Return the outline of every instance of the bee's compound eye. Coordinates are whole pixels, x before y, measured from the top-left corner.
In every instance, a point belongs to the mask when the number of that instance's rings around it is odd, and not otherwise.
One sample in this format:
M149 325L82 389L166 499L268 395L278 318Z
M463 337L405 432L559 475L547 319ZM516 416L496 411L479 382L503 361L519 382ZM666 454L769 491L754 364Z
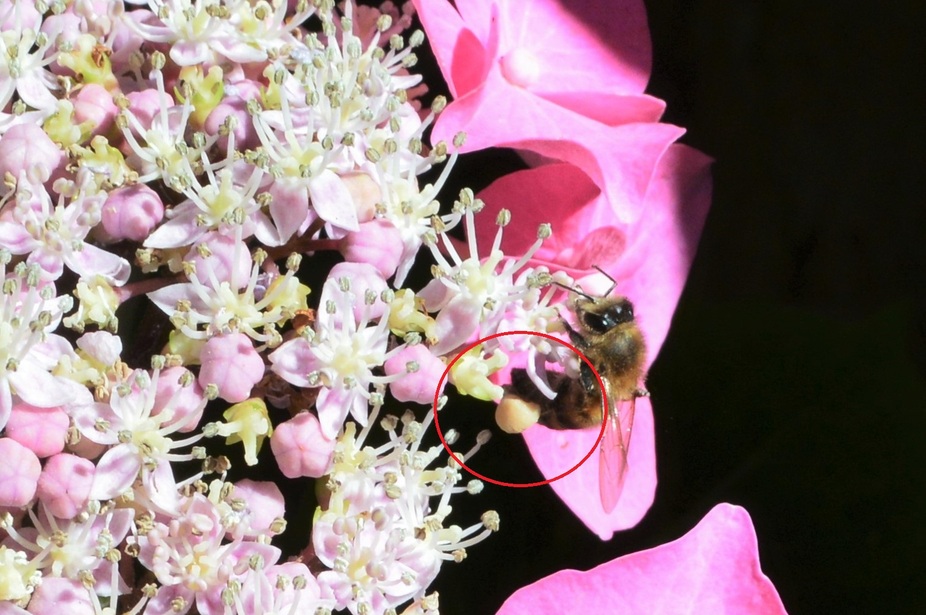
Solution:
M632 322L634 319L633 305L625 299L609 307L602 316L602 320L607 327L609 329L621 324Z
M586 311L582 313L582 317L583 323L588 329L597 333L603 333L609 330L614 325L609 325L608 319L606 314L598 314Z

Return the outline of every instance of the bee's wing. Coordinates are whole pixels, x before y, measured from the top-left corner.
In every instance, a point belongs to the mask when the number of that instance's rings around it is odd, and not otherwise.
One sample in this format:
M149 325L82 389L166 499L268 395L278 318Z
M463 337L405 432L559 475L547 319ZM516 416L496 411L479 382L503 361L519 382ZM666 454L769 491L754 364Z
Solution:
M616 399L605 380L605 391L608 402L608 414L600 448L599 471L599 486L601 503L606 514L612 512L616 506L622 491L627 469L628 453L635 411L635 398L624 400Z

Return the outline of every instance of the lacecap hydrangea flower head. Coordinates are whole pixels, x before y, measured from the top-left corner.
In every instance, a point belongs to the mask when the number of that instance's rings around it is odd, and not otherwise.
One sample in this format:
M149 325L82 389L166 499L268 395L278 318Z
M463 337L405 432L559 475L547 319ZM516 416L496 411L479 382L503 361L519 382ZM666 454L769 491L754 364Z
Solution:
M467 438L444 426L451 457L432 435L433 406L458 393L497 400L502 367L530 349L488 345L453 369L447 389L435 391L450 360L469 342L518 326L544 332L568 300L558 284L589 287L597 265L641 305L641 325L654 351L661 343L691 260L710 197L706 157L674 143L682 129L657 122L664 104L644 93L650 59L644 9L638 2L618 2L605 39L587 25L605 4L554 2L433 1L360 7L350 0L0 0L0 457L0 612L93 614L438 613L435 577L500 528L500 515L489 508L477 519L458 518L452 503L483 491L459 466L489 441L489 431ZM636 523L651 503L653 486L652 414L641 401L627 492L613 514L579 514L602 538ZM516 147L532 168L497 180L482 193L443 190L459 154L491 146ZM454 99L433 95L414 68L427 37ZM578 512L589 468L553 487ZM525 436L543 471L548 473L550 438L538 427ZM314 515L288 510L284 493L315 493ZM561 434L569 448L584 446L587 433ZM431 280L416 279L414 265L430 265ZM425 31L411 28L416 8Z

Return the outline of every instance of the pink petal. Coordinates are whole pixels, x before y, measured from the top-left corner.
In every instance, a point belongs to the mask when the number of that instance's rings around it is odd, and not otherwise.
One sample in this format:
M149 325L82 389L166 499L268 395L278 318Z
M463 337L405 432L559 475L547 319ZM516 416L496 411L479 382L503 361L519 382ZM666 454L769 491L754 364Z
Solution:
M176 310L177 302L181 300L189 300L195 308L202 307L202 302L194 291L192 283L178 283L153 291L147 295L150 300L168 315L172 314Z
M773 585L760 569L756 536L750 519L744 508L722 503L711 510L695 528L678 540L652 549L622 557L585 572L567 570L556 573L518 591L503 604L497 615L513 615L555 612L564 614L619 613L630 615L741 614L785 615L786 611Z
M90 594L80 581L57 577L49 575L42 579L42 583L36 588L28 604L29 611L15 611L24 615L35 614L67 613L69 615L92 615L96 612L90 599ZM13 615L14 611L8 612L0 609L0 615Z
M14 254L25 254L33 250L40 245L25 228L22 224L6 221L0 221L0 245Z
M131 266L127 260L91 244L83 243L80 250L75 250L65 253L64 260L70 269L82 276L100 275L117 285L121 286L127 281L131 272Z
M40 367L37 362L27 356L19 365L16 371L8 374L8 378L15 392L25 401L34 406L45 408L61 406L73 400L77 386L75 382L54 376Z
M662 160L646 197L644 214L628 233L628 244L622 257L613 268L606 268L613 277L626 281L621 285L621 293L633 298L639 323L647 339L650 362L654 359L666 336L670 322L691 266L709 208L712 194L712 183L710 171L711 159L698 151L683 145L673 145Z
M332 171L326 169L312 178L309 184L309 190L312 206L318 216L330 224L340 229L351 231L359 231L359 223L356 206L351 195L346 186L339 176Z
M320 365L312 353L308 342L301 338L286 341L269 356L272 371L288 382L297 386L309 387L308 374L318 369Z
M499 56L503 57L515 50L527 51L538 58L540 72L536 83L529 88L536 94L566 92L595 93L641 93L647 85L651 67L651 47L645 8L641 0L532 0L528 3L511 0L503 0L498 3L499 9L498 21L500 32Z
M639 398L636 403L636 412L628 458L628 467L622 494L615 509L608 515L601 506L599 482L599 455L597 450L576 471L550 484L554 491L582 522L603 540L609 540L615 531L633 527L641 520L652 504L657 483L653 415L649 398ZM557 476L575 466L594 445L600 432L598 428L583 430L551 430L541 426L534 426L523 434L532 456L545 477L550 478Z
M234 483L234 497L243 499L247 503L248 517L248 526L253 533L264 533L270 531L270 527L277 518L283 518L285 513L285 504L281 491L273 482L265 481L254 481L247 478Z
M479 20L467 27L460 15L447 0L414 0L415 7L451 93L456 98L463 97L482 83L489 66L490 61L483 43L489 40L488 20Z
M171 218L155 230L144 242L144 246L150 248L177 248L190 245L207 232L207 227L196 225L196 218L200 211L191 201L186 201L173 208Z
M439 117L432 134L432 143L442 139L449 142L458 131L465 131L468 139L461 151L473 151L489 147L507 147L529 151L549 159L568 162L580 168L600 187L622 220L629 221L639 215L646 192L657 164L671 143L685 131L669 124L633 123L609 127L560 107L509 84L497 72L491 72L483 89L447 107Z
M270 186L269 191L272 197L269 207L270 215L281 239L284 243L295 234L305 221L309 212L308 191L303 183L283 180L277 180Z
M92 488L90 494L90 498L96 500L108 500L114 498L130 489L141 468L141 462L137 453L128 444L120 444L106 451L98 462Z

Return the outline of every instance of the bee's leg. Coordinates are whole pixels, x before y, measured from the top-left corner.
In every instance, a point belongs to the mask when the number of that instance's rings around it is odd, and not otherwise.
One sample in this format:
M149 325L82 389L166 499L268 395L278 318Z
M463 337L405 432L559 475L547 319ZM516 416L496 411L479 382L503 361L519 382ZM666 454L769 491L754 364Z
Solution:
M561 322L569 336L571 343L581 350L585 350L588 346L588 341L566 321L562 320Z
M650 395L649 391L643 387L637 387L632 393L634 398L645 397L649 397Z
M580 381L586 393L596 396L600 395L600 390L598 380L590 367L585 361L581 361L580 368Z

